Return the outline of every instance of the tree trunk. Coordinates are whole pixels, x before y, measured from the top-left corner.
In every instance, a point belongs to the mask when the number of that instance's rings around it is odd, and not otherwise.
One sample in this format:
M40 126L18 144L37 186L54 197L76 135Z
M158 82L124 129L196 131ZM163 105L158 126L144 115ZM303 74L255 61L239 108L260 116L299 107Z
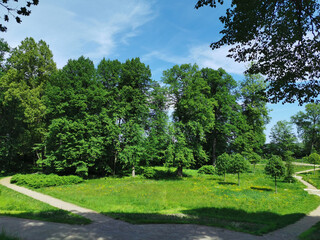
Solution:
M215 166L216 160L216 140L217 142L216 137L214 137L212 147L212 165Z
M113 172L113 176L117 175L116 174L116 170L117 156L117 151L115 151L114 164Z
M277 180L275 175L275 193L277 193Z
M180 177L184 176L183 175L183 167L180 165L179 164L177 171L177 175Z
M136 167L132 166L132 177L135 177L135 168Z
M238 171L238 186L240 186L240 173Z

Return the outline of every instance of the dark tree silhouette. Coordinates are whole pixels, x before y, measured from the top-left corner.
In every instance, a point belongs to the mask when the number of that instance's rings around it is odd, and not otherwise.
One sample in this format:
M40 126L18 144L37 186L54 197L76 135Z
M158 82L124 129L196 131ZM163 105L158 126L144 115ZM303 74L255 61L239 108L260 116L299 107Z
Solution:
M7 31L7 27L5 26L3 22L9 22L10 18L14 18L17 23L22 23L21 16L28 16L32 13L30 9L32 5L38 5L39 1L40 0L36 0L24 1L24 4L17 6L16 7L14 2L18 3L20 1L18 0L0 0L0 7L1 6L3 11L0 15L0 19L2 20L2 23L0 23L0 30L1 32L5 32Z
M275 103L280 102L284 103L298 100L299 104L317 101L317 97L320 92L320 86L319 82L320 74L320 40L319 36L320 30L320 5L318 0L271 0L267 1L259 0L232 0L231 5L227 10L225 15L220 17L220 21L225 25L221 33L222 37L219 41L215 42L210 45L213 50L224 45L232 45L228 57L234 58L237 62L254 62L246 72L251 74L260 73L266 76L269 83L267 94L270 102ZM194 8L199 8L205 5L216 7L220 4L225 4L223 0L199 0Z

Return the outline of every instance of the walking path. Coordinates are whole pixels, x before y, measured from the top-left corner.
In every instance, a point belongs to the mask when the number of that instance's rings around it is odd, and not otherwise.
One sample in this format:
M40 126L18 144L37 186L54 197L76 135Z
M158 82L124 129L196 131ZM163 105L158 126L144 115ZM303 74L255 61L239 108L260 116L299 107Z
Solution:
M49 204L55 207L69 211L87 218L94 222L88 225L71 225L8 217L0 217L0 230L5 229L6 233L14 235L26 240L58 240L62 239L71 240L99 240L114 239L125 240L130 239L162 240L160 239L171 240L198 240L202 239L223 240L231 240L235 239L240 240L286 240L297 239L297 236L308 229L320 220L320 206L302 219L293 224L260 237L244 233L232 231L220 228L187 224L153 224L135 225L110 218L94 211L77 206L43 194L15 185L10 183L10 178L5 178L0 180L0 184L33 198ZM315 194L320 196L320 191L308 183L302 180L300 176L294 176L300 181L307 186L307 191L311 194ZM298 173L312 171L314 170L306 170Z

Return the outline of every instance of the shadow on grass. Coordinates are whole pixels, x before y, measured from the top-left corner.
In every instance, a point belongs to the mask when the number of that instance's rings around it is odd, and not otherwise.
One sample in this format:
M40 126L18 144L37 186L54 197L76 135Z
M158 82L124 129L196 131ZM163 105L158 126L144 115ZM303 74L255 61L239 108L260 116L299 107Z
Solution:
M254 190L267 191L272 191L272 189L267 187L252 187L250 188Z
M218 184L223 185L238 185L236 183L230 182L218 182Z
M245 232L257 235L261 235L283 227L293 223L302 218L306 214L299 213L280 215L270 212L260 212L250 213L240 210L229 208L199 208L195 209L185 210L181 213L175 214L139 213L130 213L108 212L104 212L102 213L113 218L123 220L135 224L149 224L153 223L162 224L166 223L173 224L193 224L220 227L238 231Z
M0 216L6 216L19 218L28 219L38 220L42 221L53 222L70 224L79 225L90 224L92 221L88 219L72 213L62 210L54 210L50 211L30 212L14 213L6 212L8 213L1 213Z

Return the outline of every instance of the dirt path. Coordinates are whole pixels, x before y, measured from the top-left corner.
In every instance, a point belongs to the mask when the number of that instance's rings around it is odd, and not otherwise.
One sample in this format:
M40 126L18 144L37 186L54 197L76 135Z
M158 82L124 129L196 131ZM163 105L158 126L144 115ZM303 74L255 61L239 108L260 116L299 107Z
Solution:
M0 180L0 184L19 192L51 205L91 219L94 223L87 225L73 225L54 223L23 219L8 217L0 217L0 229L4 229L8 234L12 234L26 240L56 240L60 239L73 240L95 240L116 239L123 240L148 239L183 240L193 239L231 240L235 239L240 240L286 240L297 239L297 236L309 228L320 220L320 206L305 217L293 224L260 237L244 233L232 231L220 228L194 225L190 224L153 224L135 225L110 218L97 212L74 205L60 200L10 183L10 178L5 178ZM304 183L307 187L307 191L311 194L315 194L320 196L320 191L311 185L302 180L300 176L296 176L298 180ZM306 170L298 173L300 173L314 170Z

